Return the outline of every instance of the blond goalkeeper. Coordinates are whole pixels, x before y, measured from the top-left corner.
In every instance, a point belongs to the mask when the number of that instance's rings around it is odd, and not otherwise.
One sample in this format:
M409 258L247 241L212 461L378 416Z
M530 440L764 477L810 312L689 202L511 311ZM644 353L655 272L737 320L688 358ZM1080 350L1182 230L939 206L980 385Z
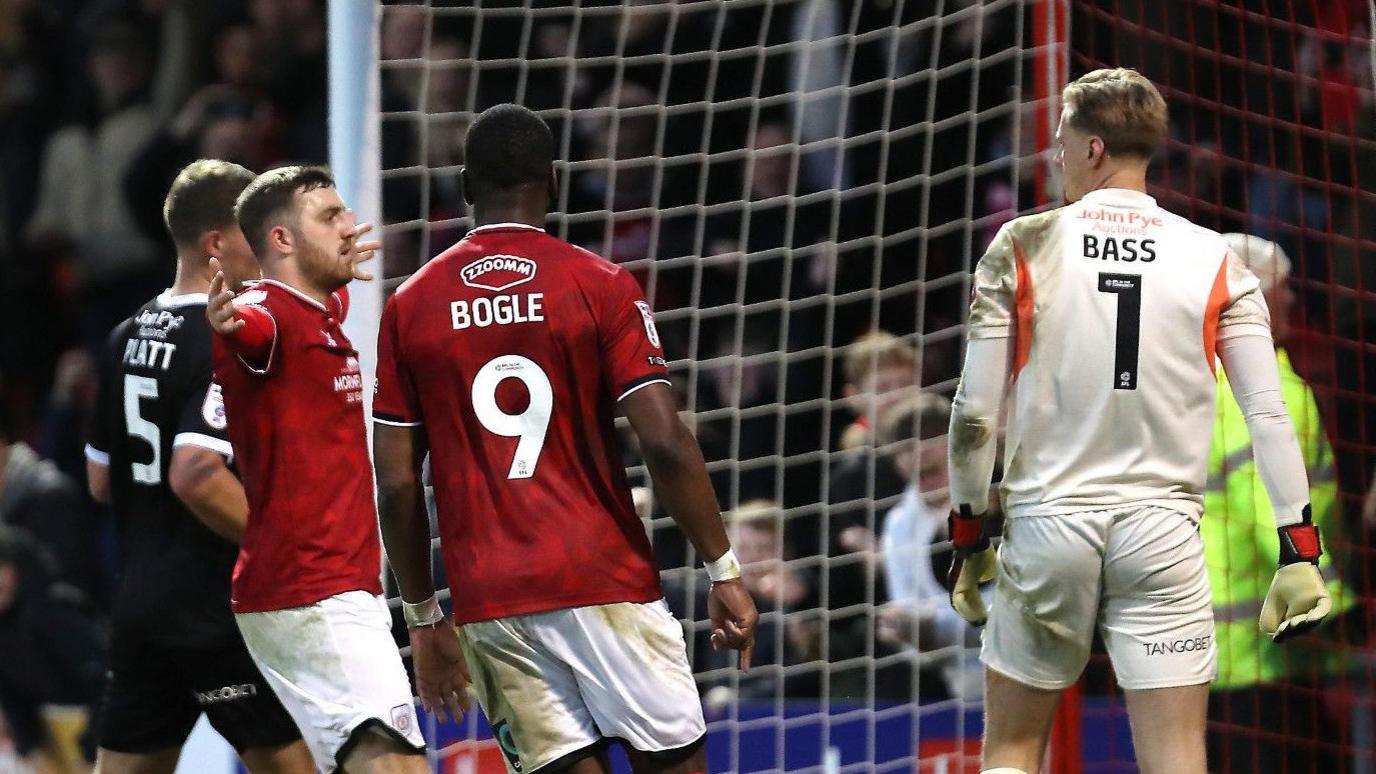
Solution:
M981 653L986 669L985 774L1033 774L1039 770L1060 691L1076 682L1087 660L1095 627L1099 628L1127 702L1140 769L1147 774L1204 774L1207 685L1216 673L1214 626L1199 526L1219 362L1246 417L1259 470L1274 509L1282 544L1277 569L1259 624L1277 642L1319 624L1331 605L1316 564L1322 549L1310 519L1305 469L1282 398L1266 308L1255 278L1229 249L1222 236L1161 209L1145 189L1148 163L1167 135L1167 106L1154 85L1131 69L1092 71L1066 87L1056 143L1068 205L1004 225L976 268L966 359L949 432L955 556L949 578L955 610L974 624L988 622ZM1001 553L991 550L981 516L993 470L999 410L1010 392L1002 496L1007 517ZM978 582L998 576L991 609L986 613Z

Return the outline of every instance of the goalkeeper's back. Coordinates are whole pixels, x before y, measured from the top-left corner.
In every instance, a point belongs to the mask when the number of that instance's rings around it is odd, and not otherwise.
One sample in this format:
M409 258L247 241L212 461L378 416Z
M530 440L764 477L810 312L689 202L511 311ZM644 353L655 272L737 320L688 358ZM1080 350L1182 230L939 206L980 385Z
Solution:
M970 339L1012 335L1011 400L1004 460L1003 497L1010 516L1088 510L1129 503L1154 503L1199 516L1214 406L1217 341L1240 334L1269 334L1269 316L1256 282L1218 234L1165 211L1146 193L1111 188L1091 192L1072 205L1011 221L998 234L977 267L969 325Z

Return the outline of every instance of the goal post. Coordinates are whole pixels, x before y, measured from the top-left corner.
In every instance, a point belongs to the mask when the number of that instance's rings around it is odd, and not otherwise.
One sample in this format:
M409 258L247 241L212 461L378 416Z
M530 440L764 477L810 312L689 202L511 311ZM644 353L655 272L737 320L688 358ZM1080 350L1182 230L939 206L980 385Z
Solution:
M378 34L381 6L369 0L329 0L327 13L328 35L328 133L329 163L343 201L354 210L361 223L373 218L374 232L364 237L369 240L382 235L380 175ZM375 374L377 329L383 301L383 283L354 281L349 284L350 312L342 327L359 353L360 368L364 385L371 385ZM377 257L369 269L380 276L385 257ZM365 407L371 407L371 389L364 390Z

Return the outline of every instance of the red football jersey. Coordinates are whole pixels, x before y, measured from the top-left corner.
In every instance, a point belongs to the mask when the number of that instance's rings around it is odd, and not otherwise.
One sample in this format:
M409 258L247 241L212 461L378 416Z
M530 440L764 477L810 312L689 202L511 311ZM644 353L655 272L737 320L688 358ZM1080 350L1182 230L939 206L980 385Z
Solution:
M337 292L329 309L291 287L265 279L239 295L235 304L256 306L270 314L277 333L265 363L246 363L221 336L214 336L214 373L222 391L236 464L246 491L250 512L233 577L231 606L236 613L275 610L306 605L348 591L363 590L380 595L381 554L377 526L372 472L365 432L361 379L357 354L339 325L348 301Z
M633 277L622 268L528 225L502 224L478 228L412 276L385 305L381 321L374 420L404 426L423 425L428 438L444 559L457 623L598 604L653 601L663 596L645 529L632 504L621 444L613 426L616 401L652 382L667 382L666 366L649 306Z

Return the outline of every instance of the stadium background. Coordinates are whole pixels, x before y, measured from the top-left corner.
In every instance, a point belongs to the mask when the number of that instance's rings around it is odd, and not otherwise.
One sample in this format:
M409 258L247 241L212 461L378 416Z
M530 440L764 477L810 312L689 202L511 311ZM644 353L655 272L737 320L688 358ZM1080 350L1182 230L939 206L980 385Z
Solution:
M564 186L550 230L632 268L653 300L678 389L707 454L721 503L756 561L751 587L764 614L760 666L745 678L702 644L704 579L665 513L641 498L672 606L684 620L709 714L713 770L961 771L980 734L969 643L905 631L886 583L882 543L887 515L904 489L889 448L862 430L881 424L878 407L912 391L949 396L955 385L970 267L1001 222L1059 201L1047 151L1064 79L1101 65L1137 66L1161 86L1173 111L1171 143L1155 164L1151 190L1168 208L1213 228L1251 232L1278 241L1293 259L1294 324L1286 343L1298 371L1314 389L1334 453L1340 497L1330 548L1357 604L1309 643L1338 667L1289 675L1277 690L1318 696L1310 715L1213 722L1253 745L1320 746L1348 772L1373 772L1372 572L1373 350L1366 331L1376 273L1376 111L1371 33L1376 10L1367 0L936 0L687 0L675 3L432 2L415 4L304 0L6 0L0 3L0 377L6 442L24 443L0 475L0 519L29 537L0 559L20 569L18 589L0 596L0 644L25 642L23 607L57 600L83 622L69 654L0 652L0 709L16 717L41 704L53 729L98 695L102 618L117 576L117 527L85 498L81 446L92 390L91 350L111 325L170 282L172 251L160 224L161 197L177 168L198 156L224 157L258 169L290 161L331 162L360 218L385 224L384 282L357 291L350 335L370 351L382 291L463 235L468 223L457 185L464 127L478 109L515 100L542 112L559 138ZM1053 750L1054 771L1130 771L1129 744L1107 667L1099 659L1064 707ZM438 730L443 771L486 770L497 751L476 718ZM878 329L893 334L908 351L851 346ZM17 459L45 496L18 502ZM945 553L939 539L917 557L939 573ZM860 410L860 444L841 448ZM0 755L18 756L13 721ZM886 388L871 404L848 397Z

